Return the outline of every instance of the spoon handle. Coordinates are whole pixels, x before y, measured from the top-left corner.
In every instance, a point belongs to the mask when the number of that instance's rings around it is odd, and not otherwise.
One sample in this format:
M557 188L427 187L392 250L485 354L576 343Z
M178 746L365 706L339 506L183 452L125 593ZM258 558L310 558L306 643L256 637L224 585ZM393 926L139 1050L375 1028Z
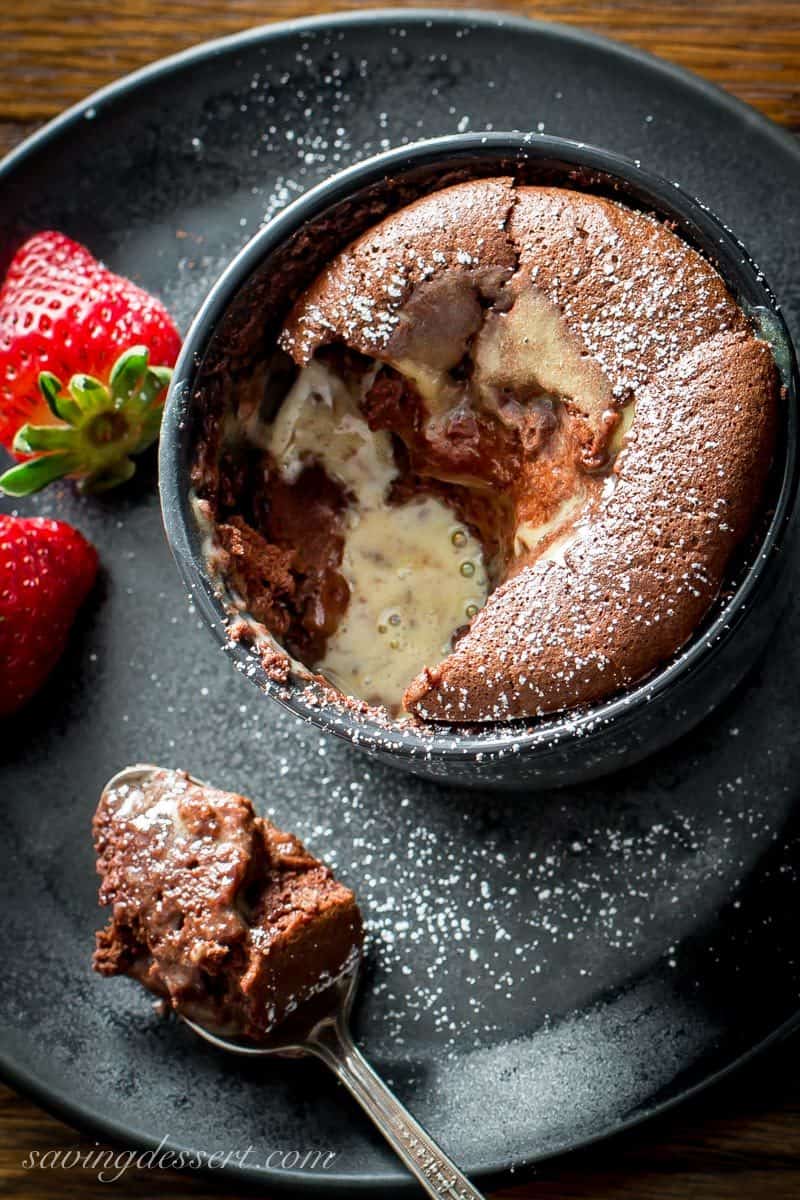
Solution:
M403 1106L371 1067L354 1044L346 1027L341 1021L325 1023L317 1029L305 1046L329 1066L362 1107L429 1196L437 1200L483 1200L482 1194L473 1186L424 1129Z

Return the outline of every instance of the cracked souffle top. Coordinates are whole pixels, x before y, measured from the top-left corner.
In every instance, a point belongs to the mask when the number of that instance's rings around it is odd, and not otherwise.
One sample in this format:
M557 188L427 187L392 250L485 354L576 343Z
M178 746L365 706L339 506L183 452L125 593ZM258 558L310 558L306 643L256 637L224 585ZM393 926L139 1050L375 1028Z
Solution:
M211 532L211 561L243 615L233 632L247 639L266 629L282 650L263 652L267 669L285 678L287 653L346 694L422 721L469 722L526 718L599 701L645 677L676 654L707 613L760 509L773 452L779 385L773 357L710 264L658 219L599 196L498 178L458 184L425 197L383 220L338 254L298 299L282 326L277 352L237 392L223 435L214 486L201 479L199 511Z
M198 784L182 771L157 770L143 775L140 783L121 783L104 792L92 821L102 904L111 906L110 922L98 935L93 966L103 975L128 974L169 1003L172 1008L221 1033L262 1037L302 1004L321 992L357 964L364 938L361 917L352 892L335 880L329 868L311 856L298 840L255 814L249 799Z

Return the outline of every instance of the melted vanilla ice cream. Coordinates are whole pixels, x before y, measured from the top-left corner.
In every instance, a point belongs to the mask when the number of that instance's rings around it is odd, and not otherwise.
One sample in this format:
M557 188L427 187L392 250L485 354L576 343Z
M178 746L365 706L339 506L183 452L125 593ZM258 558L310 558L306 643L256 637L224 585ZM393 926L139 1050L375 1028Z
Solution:
M265 444L285 481L292 482L308 464L317 463L354 498L345 513L344 548L340 570L350 588L350 602L337 630L328 639L324 657L312 666L342 691L397 710L409 681L425 666L434 666L451 651L454 631L467 624L487 599L488 581L480 543L441 499L420 494L399 505L387 502L397 471L389 433L371 431L359 408L359 401L374 381L374 371L351 383L344 381L318 361L311 361L301 372L266 433Z

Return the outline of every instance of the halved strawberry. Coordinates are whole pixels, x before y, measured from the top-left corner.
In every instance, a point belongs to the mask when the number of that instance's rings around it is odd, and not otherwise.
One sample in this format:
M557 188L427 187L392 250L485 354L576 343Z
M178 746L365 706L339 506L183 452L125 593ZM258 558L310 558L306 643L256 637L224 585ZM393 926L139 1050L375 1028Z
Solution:
M130 478L136 468L131 458L157 439L164 395L180 345L180 335L163 305L129 280L110 272L82 246L60 233L48 231L31 236L15 255L0 292L0 443L25 461L0 476L0 488L13 496L25 495L64 475L79 478L84 489L100 491Z

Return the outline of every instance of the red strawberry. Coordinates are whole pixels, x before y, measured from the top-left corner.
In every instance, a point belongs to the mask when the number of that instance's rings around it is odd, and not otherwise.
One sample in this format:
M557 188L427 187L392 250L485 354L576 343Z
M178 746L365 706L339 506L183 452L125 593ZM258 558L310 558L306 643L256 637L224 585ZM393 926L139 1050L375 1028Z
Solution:
M97 555L93 546L76 530L64 522L43 518L19 518L0 514L0 716L8 715L28 701L41 685L62 654L75 616L93 584L97 570Z
M64 475L81 478L83 488L98 491L129 479L136 467L130 458L157 439L165 390L180 347L180 335L163 305L130 281L107 270L82 246L62 234L50 231L34 235L17 251L0 291L0 443L18 456L36 456L0 476L0 488L12 495L25 495ZM158 366L148 366L150 356Z

